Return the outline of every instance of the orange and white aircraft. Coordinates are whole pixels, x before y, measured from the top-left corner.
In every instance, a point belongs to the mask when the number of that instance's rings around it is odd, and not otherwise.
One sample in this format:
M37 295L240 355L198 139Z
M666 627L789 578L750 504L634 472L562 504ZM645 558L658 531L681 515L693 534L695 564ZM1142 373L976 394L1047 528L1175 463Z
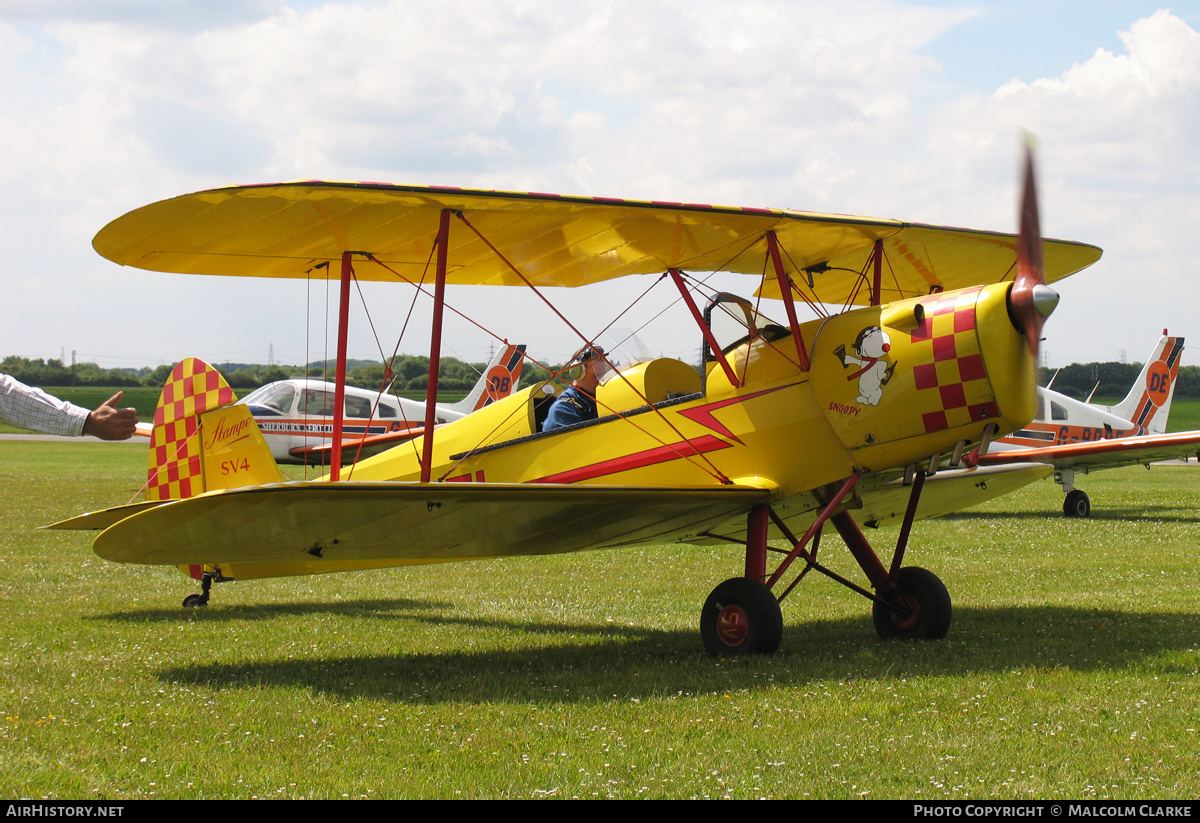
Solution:
M1200 456L1200 431L1165 433L1184 344L1183 338L1169 336L1166 330L1125 399L1112 407L1078 401L1046 388L1038 388L1038 411L1031 424L995 441L988 453L978 459L980 467L1011 466L1024 463L1040 463L1053 467L1055 480L1066 494L1062 511L1069 517L1088 517L1092 508L1087 494L1074 486L1077 473L1087 474L1094 470Z
M264 385L239 401L248 406L276 461L284 463L327 463L332 441L337 388L336 384L309 378L291 378ZM405 441L422 434L425 416L425 403L380 391L344 386L342 451L374 453L382 447ZM441 425L463 417L511 394L518 384L523 365L525 346L504 345L500 347L469 394L461 402L436 404L435 425Z
M716 586L699 614L702 641L712 654L771 653L782 640L781 602L809 572L818 572L869 599L880 637L941 638L950 630L950 593L934 573L904 563L912 522L924 503L946 510L974 505L980 493L974 478L924 484L946 454L954 465L975 447L1028 426L1036 413L1036 355L1043 323L1059 299L1047 284L1095 263L1102 252L1092 245L1040 238L1032 164L1027 157L1018 235L831 214L459 189L311 181L218 189L151 204L110 222L93 241L100 254L118 263L167 272L296 278L326 261L342 272L337 386L344 387L346 307L356 278L406 282L434 297L425 435L347 467L336 449L327 478L284 483L253 418L206 363L184 360L164 389L150 450L147 500L74 518L58 528L103 529L92 545L100 557L119 562L178 565L203 584L184 604L203 606L215 581L666 543L734 543L746 546L743 572ZM664 357L624 367L597 390L598 419L541 432L554 386L540 383L435 430L433 424L447 284L525 288L549 305L544 287L570 287L642 275L637 292L665 290L692 323L703 353L698 366ZM902 521L890 562L883 561L855 522L864 513ZM867 582L862 586L832 568L819 545L827 528L837 532ZM745 274L759 293L754 301L711 289L701 273ZM1024 483L1048 470L1039 465L997 471L987 484ZM335 399L334 442L340 441L344 403ZM818 317L801 323L796 302L808 303ZM585 345L595 342L563 316ZM826 316L825 306L857 307Z

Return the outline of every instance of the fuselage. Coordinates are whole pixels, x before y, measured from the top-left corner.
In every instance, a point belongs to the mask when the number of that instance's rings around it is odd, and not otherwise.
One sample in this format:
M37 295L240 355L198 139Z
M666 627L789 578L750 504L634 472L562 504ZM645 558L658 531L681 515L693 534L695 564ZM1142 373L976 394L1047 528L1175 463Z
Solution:
M997 451L1006 451L1118 438L1145 434L1145 429L1098 406L1082 402L1045 388L1038 387L1038 413L1030 424L995 442L992 448Z
M1023 338L1013 327L1006 308L1007 283L855 310L800 326L812 367L802 371L794 337L781 326L743 327L743 340L730 335L727 357L733 379L714 361L698 370L671 358L640 363L608 379L597 393L600 419L546 433L537 431L547 388L537 385L435 432L431 479L461 482L518 483L584 483L629 486L677 486L734 483L771 489L777 500L815 490L859 472L884 472L951 451L959 441L976 442L990 423L1004 434L1027 424L1035 414L1034 365ZM355 465L353 480L419 480L420 443L389 451Z

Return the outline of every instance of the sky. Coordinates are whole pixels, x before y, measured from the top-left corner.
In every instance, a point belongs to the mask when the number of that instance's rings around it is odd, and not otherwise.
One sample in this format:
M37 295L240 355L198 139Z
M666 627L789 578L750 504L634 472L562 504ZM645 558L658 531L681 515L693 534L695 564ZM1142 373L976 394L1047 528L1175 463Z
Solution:
M99 362L102 367L159 365L193 355L212 361L304 363L327 352L326 291L301 282L160 274L117 266L94 253L90 240L108 221L147 203L214 186L302 179L364 180L839 212L1013 232L1022 129L1037 135L1043 233L1102 246L1101 262L1056 286L1063 300L1045 328L1047 364L1146 358L1163 327L1200 343L1197 317L1200 219L1200 1L1163 7L1134 0L1055 0L996 2L574 0L328 2L281 0L0 0L0 244L5 250L0 354ZM507 289L452 289L449 300L498 336L527 344L540 359L561 363L579 344L541 308ZM370 283L363 291L372 321L356 306L350 348L353 358L428 351L428 304L418 304L398 345L411 296ZM631 278L580 290L551 290L556 303L587 334L595 333L649 284ZM685 358L700 345L694 324L629 316L650 349ZM445 353L483 361L495 340L472 325L448 325ZM749 294L754 284L732 275L723 287Z

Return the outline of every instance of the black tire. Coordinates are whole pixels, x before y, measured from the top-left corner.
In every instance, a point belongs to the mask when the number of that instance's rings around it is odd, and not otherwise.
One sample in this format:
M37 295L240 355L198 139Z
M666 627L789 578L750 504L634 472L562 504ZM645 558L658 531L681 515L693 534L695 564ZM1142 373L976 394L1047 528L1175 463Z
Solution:
M1064 501L1063 507L1064 515L1070 517L1086 518L1090 516L1090 501L1087 494L1083 490L1075 489L1068 493Z
M184 598L182 605L184 608L203 607L207 606L208 600L207 595L201 594L191 594Z
M945 637L948 632L952 618L952 603L947 589L937 576L927 570L917 567L904 567L899 570L897 584L902 598L911 611L908 615L901 615L885 604L875 602L872 615L875 628L881 639L937 640Z
M713 656L724 657L754 654L773 654L778 650L782 637L783 621L780 607L770 589L760 582L749 578L733 578L723 582L714 589L705 602L700 621L700 633L706 651Z

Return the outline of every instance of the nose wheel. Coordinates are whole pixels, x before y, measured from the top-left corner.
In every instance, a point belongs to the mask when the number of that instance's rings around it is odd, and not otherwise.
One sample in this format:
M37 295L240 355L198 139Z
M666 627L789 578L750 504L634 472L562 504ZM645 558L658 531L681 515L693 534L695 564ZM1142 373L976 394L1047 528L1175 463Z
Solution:
M1065 516L1070 517L1086 518L1090 516L1090 501L1088 495L1083 491L1079 489L1074 489L1067 494L1064 501L1063 508Z

